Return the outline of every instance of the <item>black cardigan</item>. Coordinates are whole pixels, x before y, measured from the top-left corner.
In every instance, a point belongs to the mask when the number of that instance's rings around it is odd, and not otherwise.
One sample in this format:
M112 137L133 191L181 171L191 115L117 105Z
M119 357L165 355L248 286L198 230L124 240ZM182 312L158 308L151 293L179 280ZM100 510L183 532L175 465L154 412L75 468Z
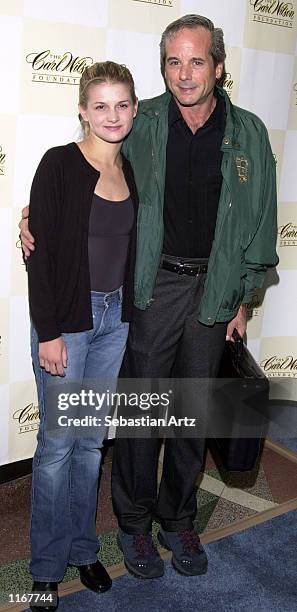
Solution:
M48 341L59 337L62 332L68 333L88 330L93 328L88 255L88 234L89 218L94 190L100 174L85 158L75 142L66 145L52 148L45 153L34 176L30 195L29 228L35 239L36 250L28 257L28 275L30 314L40 342ZM133 201L135 218L130 240L123 289L123 304L122 321L131 321L134 291L133 285L136 243L136 223L138 203L138 197L132 169L128 161L123 156L123 172Z

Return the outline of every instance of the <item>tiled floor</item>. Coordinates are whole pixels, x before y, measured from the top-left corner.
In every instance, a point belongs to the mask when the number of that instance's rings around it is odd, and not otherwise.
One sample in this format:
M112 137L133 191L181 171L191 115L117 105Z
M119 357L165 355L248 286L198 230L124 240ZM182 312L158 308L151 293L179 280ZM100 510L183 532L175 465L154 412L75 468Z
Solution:
M204 475L199 479L198 502L198 511L196 519L197 530L201 533L227 526L232 522L254 516L263 511L297 497L297 463L266 447L263 452L259 469L253 473L237 474L231 477L218 468L208 451ZM29 555L30 495L31 477L26 477L17 481L0 486L1 499L0 514L0 575L6 584L10 584L17 572L19 581L29 580L27 562ZM122 558L116 546L116 534L117 522L112 510L110 480L112 449L109 448L105 457L102 473L98 503L97 526L98 534L102 534L102 546L100 557L106 565L121 562ZM67 571L66 580L74 578L76 569L71 569ZM160 459L159 476L162 468ZM154 534L158 527L154 526Z

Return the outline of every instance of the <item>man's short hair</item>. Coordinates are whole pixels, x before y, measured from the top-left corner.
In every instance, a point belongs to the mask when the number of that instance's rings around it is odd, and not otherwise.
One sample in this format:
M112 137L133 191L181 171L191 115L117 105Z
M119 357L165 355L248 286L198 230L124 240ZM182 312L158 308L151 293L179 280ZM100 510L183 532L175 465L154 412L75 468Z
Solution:
M168 25L162 35L160 43L160 60L162 77L165 76L166 44L167 40L173 35L184 28L193 29L199 27L203 27L209 31L210 31L212 39L210 52L215 66L225 61L226 55L223 34L223 30L220 28L215 28L213 22L206 17L195 14L189 14L181 17Z

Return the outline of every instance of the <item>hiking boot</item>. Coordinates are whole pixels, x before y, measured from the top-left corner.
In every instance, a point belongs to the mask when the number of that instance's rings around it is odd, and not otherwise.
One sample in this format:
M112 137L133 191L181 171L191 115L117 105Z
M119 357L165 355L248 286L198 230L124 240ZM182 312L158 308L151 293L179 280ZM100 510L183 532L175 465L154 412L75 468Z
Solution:
M166 531L161 528L158 534L158 540L165 548L172 551L172 563L174 568L180 573L187 576L193 576L206 573L208 564L206 553L195 530L188 530L177 532Z
M141 578L154 578L161 577L164 573L164 563L159 554L153 542L151 533L145 534L138 534L130 535L121 530L119 530L117 538L118 545L124 556L124 563L129 572L135 576Z

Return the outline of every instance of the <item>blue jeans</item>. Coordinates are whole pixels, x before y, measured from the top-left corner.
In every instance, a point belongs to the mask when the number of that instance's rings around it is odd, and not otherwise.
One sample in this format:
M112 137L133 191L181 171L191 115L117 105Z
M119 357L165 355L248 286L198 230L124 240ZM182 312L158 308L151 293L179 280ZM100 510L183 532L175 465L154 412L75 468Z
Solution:
M38 356L38 339L35 329L32 327L31 349L38 394L40 417L40 425L37 437L38 442L33 462L31 538L31 558L30 571L35 581L62 581L68 563L78 566L96 562L99 545L95 527L98 479L105 428L99 427L85 437L79 437L67 432L61 436L53 436L46 427L48 406L47 391L51 385L62 385L73 380L84 388L84 382L88 386L91 379L112 379L116 382L125 349L129 324L121 322L122 288L109 293L92 292L93 329L88 331L63 334L68 354L68 365L65 371L65 377L53 376L40 367Z

